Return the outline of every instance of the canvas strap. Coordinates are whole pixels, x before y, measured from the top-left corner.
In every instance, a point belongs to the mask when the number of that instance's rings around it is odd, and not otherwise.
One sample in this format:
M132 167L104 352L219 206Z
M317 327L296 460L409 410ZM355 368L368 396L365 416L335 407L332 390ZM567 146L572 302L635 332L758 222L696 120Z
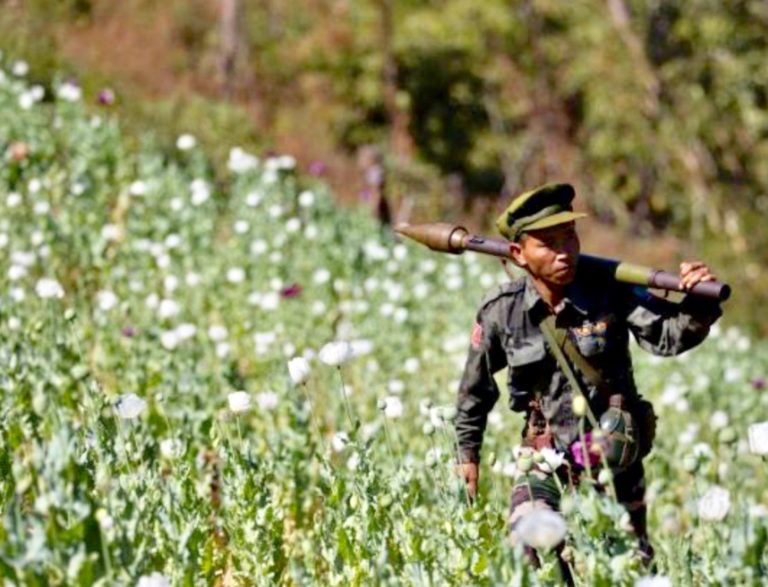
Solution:
M582 385L575 373L571 364L565 356L564 349L573 359L573 355L577 356L579 360L573 360L579 367L586 379L599 388L602 388L602 376L590 365L586 361L574 347L565 330L556 328L555 323L555 316L551 314L540 323L541 331L561 370L568 380L575 396L582 396L585 401L587 417L593 427L597 429L599 425L588 403L588 397L584 390ZM587 366L589 373L582 366Z

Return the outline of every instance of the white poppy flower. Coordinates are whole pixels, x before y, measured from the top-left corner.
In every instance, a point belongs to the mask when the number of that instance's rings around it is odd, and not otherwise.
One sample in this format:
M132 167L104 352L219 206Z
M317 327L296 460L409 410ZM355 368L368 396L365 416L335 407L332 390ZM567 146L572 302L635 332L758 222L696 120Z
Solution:
M318 284L322 284L326 283L330 280L331 276L330 271L324 268L318 268L314 273L312 278L314 283Z
M230 411L234 413L241 413L249 410L251 406L251 399L249 394L244 391L236 391L228 394L228 403Z
M666 576L653 575L639 578L635 583L634 587L673 587L673 584L670 578Z
M114 224L105 224L102 228L101 232L101 236L104 240L109 241L115 241L121 239L122 233L120 227Z
M136 180L130 184L129 189L129 194L133 196L144 196L148 191L148 187L145 181L140 180Z
M768 455L768 422L763 422L750 425L748 429L749 447L750 451L754 454L763 456Z
M257 157L246 152L241 147L235 147L230 150L227 166L229 170L236 174L244 173L254 169L258 166L259 160Z
M388 382L387 388L389 392L393 394L398 395L402 394L405 389L405 385L403 381L395 379Z
M264 391L266 392L261 392L256 395L256 401L259 407L263 411L271 411L277 407L279 402L279 398L277 394L271 391Z
M266 252L269 248L268 244L266 241L259 239L260 240L255 240L251 242L250 247L250 253L255 256L261 255Z
M263 195L260 192L254 191L247 194L245 201L247 206L251 207L255 207L259 205L263 199Z
M199 206L206 202L211 197L211 188L205 180L199 178L194 180L190 183L191 199L191 203L195 206Z
M540 452L544 460L538 465L541 470L547 473L552 473L558 469L564 463L565 455L551 448L543 448Z
M178 345L180 341L179 335L177 334L176 330L169 330L161 333L160 338L160 342L164 349L171 351L175 349Z
M201 280L201 276L194 272L190 272L185 275L185 281L186 285L190 287L194 287L200 284Z
M358 339L349 342L352 357L357 357L366 355L371 353L374 349L374 345L372 341L367 339Z
M434 447L429 449L428 449L425 455L425 463L429 466L439 463L443 456L443 451L441 447Z
M111 530L114 526L114 519L108 513L105 509L101 508L94 513L94 516L102 530L107 531Z
M27 75L29 71L29 66L27 62L22 60L16 60L11 67L11 71L14 76L19 77L23 77Z
M299 231L301 227L301 219L293 217L286 222L285 229L287 233L294 233Z
M331 366L339 366L341 365L352 357L352 351L350 343L346 341L335 341L326 344L320 349L318 357L324 364Z
M45 201L39 201L34 204L33 208L33 212L37 215L43 215L47 214L50 210L50 204Z
M335 453L341 452L349 444L350 440L348 435L345 431L341 431L334 434L331 441L331 445Z
M174 292L177 288L179 283L179 279L173 275L166 275L163 280L164 290L169 294Z
M288 369L291 380L295 385L298 385L306 382L310 374L310 365L308 360L303 357L296 357L288 361Z
M229 269L228 268L226 276L228 282L233 283L242 283L245 279L246 275L245 270L239 267L233 267Z
M289 155L283 155L278 158L278 168L288 170L295 168L296 164L296 160L293 156Z
M211 325L208 329L208 335L211 340L215 342L219 342L227 339L228 335L228 331L226 327L219 325Z
M58 89L57 96L63 100L71 102L75 102L79 101L82 97L82 92L81 88L77 85L71 82L64 82Z
M305 190L299 194L298 201L299 205L304 208L308 208L312 206L315 201L315 197L314 193L308 190Z
M40 298L47 299L51 299L53 298L60 299L64 297L64 291L60 284L56 280L49 278L43 278L37 281L35 289L36 293Z
M728 416L723 410L718 410L713 412L710 418L710 425L713 429L718 430L727 426L729 422Z
M407 320L409 313L407 309L402 307L398 308L394 311L393 318L396 323L401 324Z
M416 299L425 299L429 295L430 287L427 283L419 282L413 288L413 294Z
M395 396L388 396L385 400L384 414L386 418L391 419L398 419L403 416L404 411L404 407L402 402L399 397Z
M197 328L194 324L188 323L183 323L176 327L175 331L180 341L187 340L195 336L197 332Z
M523 516L516 525L515 532L523 543L535 549L550 550L563 541L567 532L567 526L563 516L554 511L542 508L533 511Z
M11 192L6 199L6 204L9 208L13 208L19 206L22 201L22 195L17 192Z
M263 310L268 311L272 311L277 309L280 303L280 295L276 292L268 292L260 296L259 305Z
M168 460L172 460L179 457L183 454L183 444L180 440L173 438L166 438L161 441L159 446L160 448L160 453L162 457Z
M234 224L233 228L236 234L243 234L247 233L250 227L249 223L244 220L237 220Z
M98 308L103 312L107 312L115 308L119 302L117 295L113 292L109 290L102 290L97 293L96 298Z
M346 465L348 470L352 472L356 471L358 469L360 462L360 457L358 452L354 452L347 461Z
M172 318L176 316L180 313L181 309L180 305L174 300L165 298L159 302L158 311L158 316L162 319L167 319Z
M169 579L168 579L159 572L154 572L149 575L145 575L140 577L136 586L137 587L170 587L171 584Z
M24 92L19 95L18 101L19 107L23 110L30 110L35 103L34 97L28 92Z
M197 142L196 138L192 135L186 133L181 135L177 138L176 145L177 148L182 151L188 151L192 149L196 146Z
M129 393L120 397L114 408L121 419L136 419L146 408L147 402L133 393Z
M414 357L409 357L404 363L404 370L408 373L412 374L416 373L419 369L420 363L418 359Z
M713 486L699 499L698 506L698 512L699 516L702 520L716 522L722 521L726 516L730 509L730 494L728 490L718 486Z
M22 278L26 276L27 270L24 266L20 265L11 265L8 271L7 276L10 281L17 281Z

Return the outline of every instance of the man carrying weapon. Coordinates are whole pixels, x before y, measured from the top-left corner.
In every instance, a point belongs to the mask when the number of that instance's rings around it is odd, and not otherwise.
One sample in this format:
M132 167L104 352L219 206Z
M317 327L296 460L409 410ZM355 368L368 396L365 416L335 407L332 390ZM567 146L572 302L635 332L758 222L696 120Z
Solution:
M537 471L536 466L512 490L509 523L511 541L516 542L515 527L525 514L537 508L558 509L560 492L551 475L558 475L568 483L602 464L610 467L617 499L627 510L643 556L649 563L654 554L647 535L643 457L650 452L655 430L655 416L651 404L640 397L635 385L629 348L630 331L643 349L664 357L679 354L701 343L721 313L719 300L688 295L678 304L650 294L646 288L622 282L593 259L582 255L574 221L587 215L573 212L574 188L567 184L549 184L517 196L496 222L498 229L507 240L508 256L527 273L525 277L499 286L483 299L471 335L471 342L457 400L458 470L472 499L477 493L481 447L488 414L500 395L493 374L507 366L510 409L524 413L523 449L536 452L548 449L564 455L563 465L553 473ZM729 288L717 282L707 266L700 262L682 262L679 283L669 287L684 291L702 291L725 300ZM448 237L463 249L485 250L501 256L501 241L470 236L462 228ZM560 561L565 580L571 582L568 568ZM535 550L525 549L534 564L538 561ZM460 252L453 243L441 249Z

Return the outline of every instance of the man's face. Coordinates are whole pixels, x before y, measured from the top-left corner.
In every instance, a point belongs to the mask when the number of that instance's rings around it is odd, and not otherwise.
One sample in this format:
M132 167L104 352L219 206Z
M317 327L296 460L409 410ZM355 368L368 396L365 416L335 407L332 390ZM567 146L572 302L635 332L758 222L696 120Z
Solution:
M577 261L580 250L580 244L574 221L548 228L530 231L523 236L519 243L510 243L510 250L516 263L529 271L534 278L555 286L564 286L572 282L575 277Z

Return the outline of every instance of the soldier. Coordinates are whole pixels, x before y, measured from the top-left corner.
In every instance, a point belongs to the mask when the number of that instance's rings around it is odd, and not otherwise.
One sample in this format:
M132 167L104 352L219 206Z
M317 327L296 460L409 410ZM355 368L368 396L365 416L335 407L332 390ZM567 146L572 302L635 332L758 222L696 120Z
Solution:
M471 335L471 342L457 400L458 471L465 481L471 498L477 491L481 445L488 415L500 395L493 374L507 366L510 409L524 413L523 450L564 454L563 464L553 473L573 483L596 455L580 446L579 423L586 414L585 430L608 426L616 432L601 439L604 455L608 454L618 501L626 507L642 553L648 562L654 554L647 537L643 457L650 451L656 424L652 406L639 395L634 382L629 346L630 331L643 349L664 357L679 354L701 343L721 313L719 302L687 295L679 304L651 295L645 288L624 284L578 266L580 245L574 221L587 215L573 212L574 188L567 184L549 184L519 195L496 221L500 233L509 240L510 256L528 275L496 288L483 299ZM534 470L512 490L509 524L512 543L516 541L515 526L524 514L539 507L558 509L560 493L552 477ZM686 291L698 283L716 279L702 262L681 263L681 285ZM536 564L536 553L527 548L528 557ZM569 581L567 566L561 565Z

